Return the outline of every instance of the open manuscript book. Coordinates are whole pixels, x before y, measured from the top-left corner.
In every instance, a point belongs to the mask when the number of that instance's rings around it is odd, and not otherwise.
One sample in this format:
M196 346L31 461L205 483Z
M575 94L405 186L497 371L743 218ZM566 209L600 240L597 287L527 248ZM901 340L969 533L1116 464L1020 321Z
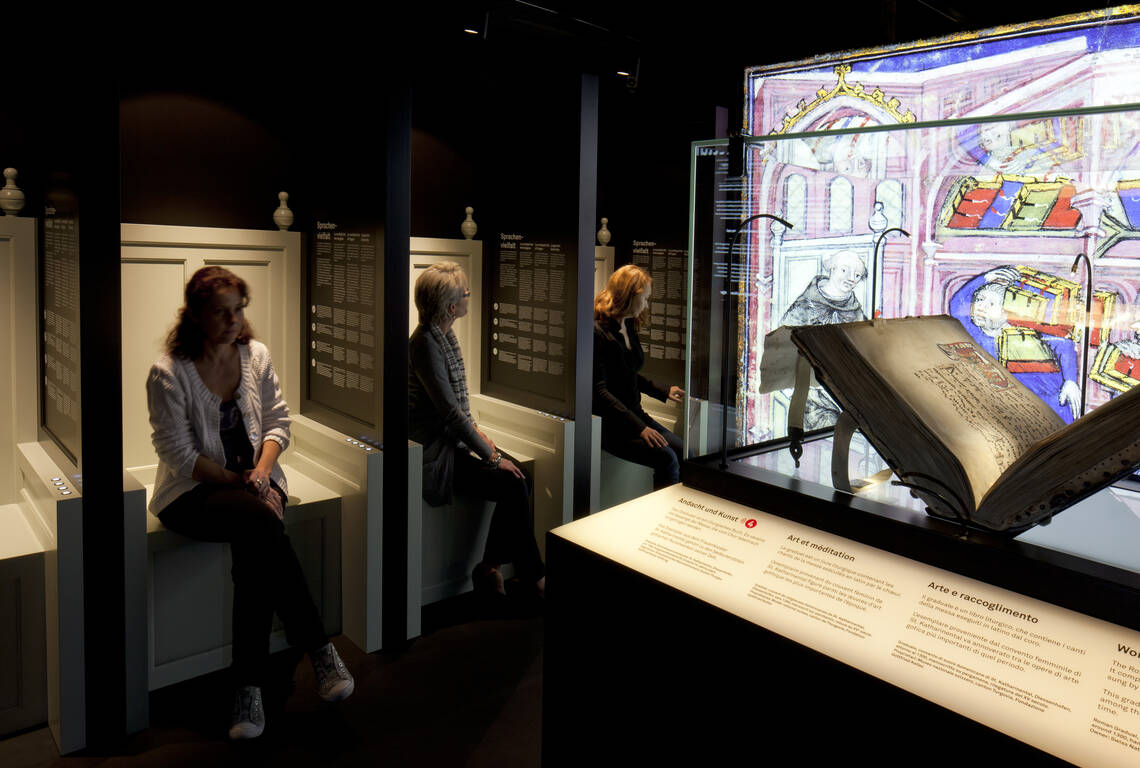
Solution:
M976 344L956 319L941 315L794 328L791 339L814 367L817 379L852 418L903 483L910 486L935 515L966 521L991 530L1016 531L1031 527L1140 467L1140 387L1126 392L1069 425Z

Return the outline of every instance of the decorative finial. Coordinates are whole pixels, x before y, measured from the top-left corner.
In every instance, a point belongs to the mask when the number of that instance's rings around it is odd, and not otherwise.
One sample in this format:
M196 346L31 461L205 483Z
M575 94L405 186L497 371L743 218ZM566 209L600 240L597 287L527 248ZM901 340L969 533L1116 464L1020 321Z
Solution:
M888 220L884 212L884 204L880 201L875 201L873 212L868 221L868 225L872 232L877 234L885 230L888 224Z
M597 240L601 246L607 246L611 240L612 234L608 228L608 218L602 216L601 221L601 227L597 234Z
M474 238L478 228L476 223L472 218L474 208L468 205L465 209L466 216L465 220L461 223L460 229L465 239L470 240Z
M279 205L273 214L273 219L279 230L284 231L288 230L294 221L294 214L290 209L287 202L289 197L288 193L282 191L278 193Z
M13 168L4 168L3 173L6 183L0 191L0 207L6 215L16 216L25 205L25 195L14 182L19 173Z

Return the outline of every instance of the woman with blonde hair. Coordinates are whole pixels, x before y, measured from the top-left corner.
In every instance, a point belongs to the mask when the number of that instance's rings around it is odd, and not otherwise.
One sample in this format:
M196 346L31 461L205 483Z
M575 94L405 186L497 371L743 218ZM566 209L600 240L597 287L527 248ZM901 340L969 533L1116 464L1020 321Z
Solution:
M453 489L496 502L482 560L472 573L474 587L479 592L506 594L500 565L511 562L521 583L532 584L540 596L544 589L544 566L533 534L533 519L529 498L529 477L477 427L471 415L464 363L459 343L452 329L454 322L467 314L470 291L465 273L457 263L447 262L431 265L415 280L414 299L420 319L409 340L409 436L424 446L422 488L425 501L436 506L451 502Z
M678 386L664 387L639 374L644 362L644 355L638 335L641 326L647 323L649 301L652 294L652 279L645 270L632 264L621 267L612 274L605 289L596 297L594 307L594 372L593 413L602 418L602 448L621 458L653 468L655 489L678 483L682 443L680 439L649 416L641 407L641 393L646 393L664 402L671 400L681 402L685 392Z

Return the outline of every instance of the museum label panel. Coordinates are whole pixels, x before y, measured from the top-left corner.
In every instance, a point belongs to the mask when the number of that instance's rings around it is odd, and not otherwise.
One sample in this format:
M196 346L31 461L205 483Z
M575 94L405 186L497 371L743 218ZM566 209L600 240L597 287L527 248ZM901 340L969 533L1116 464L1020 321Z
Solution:
M507 398L565 416L569 413L568 369L573 363L574 319L573 303L576 256L570 245L553 238L544 238L517 231L498 233L498 259L494 262L490 292L490 341L488 345L487 381L493 387L504 387L522 396Z
M1057 756L1082 765L1134 766L1140 758L1140 633L678 485L555 529L556 535L833 658Z
M77 215L48 204L43 220L41 283L43 318L43 387L41 396L43 425L75 462L80 454L80 351L79 316L79 219Z
M377 277L379 268L377 232L367 228L346 226L332 219L319 219L310 237L313 255L309 275L308 361L307 365L308 399L324 407L348 416L365 425L375 426L377 422L379 360Z
M665 385L683 381L685 370L685 363L688 254L687 249L655 240L635 239L632 243L631 263L646 270L653 280L652 295L649 307L649 322L647 330L640 334L645 357L643 375Z

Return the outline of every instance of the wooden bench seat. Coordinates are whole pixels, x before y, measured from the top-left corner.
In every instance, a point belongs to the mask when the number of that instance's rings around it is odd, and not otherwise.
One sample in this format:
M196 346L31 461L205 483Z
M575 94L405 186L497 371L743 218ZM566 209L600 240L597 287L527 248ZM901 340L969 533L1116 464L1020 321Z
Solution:
M650 467L634 463L602 450L600 458L600 498L599 509L606 509L652 492L653 488L653 471Z
M471 572L482 557L495 503L457 493L450 505L434 506L422 501L420 518L409 521L409 561L408 566L409 596L419 596L417 610L409 610L408 637L420 635L421 622L418 608L471 590ZM511 452L517 463L533 478L535 469L535 458ZM504 570L504 576L509 577L512 573L508 565ZM532 509L534 503L532 486Z
M0 623L0 735L43 723L48 719L46 669L44 546L28 519L26 511L21 504L2 504L0 508L0 616L5 617Z
M232 590L230 551L228 545L196 541L166 529L155 515L147 513L148 572L147 576L148 684L150 691L229 666L231 659ZM328 634L339 634L341 621L340 590L340 496L296 469L286 467L290 495L285 518L287 532L304 570ZM133 468L130 473L146 488L148 501L153 489L155 467ZM282 626L276 620L270 644L272 652L287 647Z

